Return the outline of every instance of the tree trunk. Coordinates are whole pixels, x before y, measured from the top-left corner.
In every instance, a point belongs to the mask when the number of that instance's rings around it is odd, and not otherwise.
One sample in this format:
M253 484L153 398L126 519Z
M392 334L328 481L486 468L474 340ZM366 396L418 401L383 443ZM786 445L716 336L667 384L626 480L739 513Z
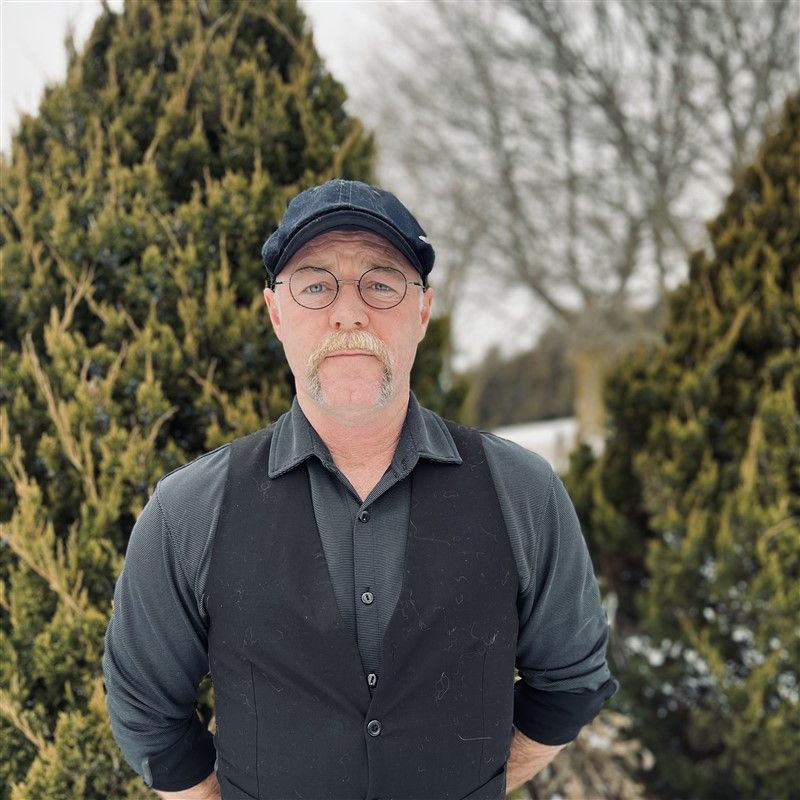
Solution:
M575 389L574 412L578 424L577 436L579 441L589 444L596 454L602 451L605 435L605 411L602 394L605 377L618 360L619 355L604 348L586 345L575 347L570 353L569 358L575 377Z

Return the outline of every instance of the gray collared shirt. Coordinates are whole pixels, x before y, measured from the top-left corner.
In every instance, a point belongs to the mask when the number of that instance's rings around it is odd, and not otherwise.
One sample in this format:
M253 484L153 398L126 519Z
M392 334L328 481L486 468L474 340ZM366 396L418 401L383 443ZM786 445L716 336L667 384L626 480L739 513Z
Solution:
M391 464L363 502L346 477L336 466L327 448L301 411L296 397L285 423L276 429L271 447L268 471L270 478L276 478L306 461L315 515L335 594L343 619L357 638L365 673L374 673L378 671L383 635L402 589L402 567L410 510L410 481L404 481L421 458L447 463L462 463L447 427L433 414L427 421L416 399L411 394L408 413ZM369 606L355 600L369 589L375 600Z
M213 539L228 466L229 445L224 445L163 477L136 522L116 589L103 660L108 706L114 735L127 761L139 772L143 757L166 752L185 731L194 714L197 685L208 670L205 593ZM592 566L573 506L560 479L543 458L490 433L482 432L483 444L519 573L517 669L530 690L514 702L535 702L537 693L546 693L547 702L525 716L546 731L549 717L575 734L588 720L580 705L596 714L597 694L610 695L612 681L605 657L608 629ZM363 502L334 462L328 450L294 399L293 407L276 422L268 467L269 477L277 480L291 469L307 469L314 511L337 603L359 647L365 676L379 671L382 637L401 590L403 554L410 511L410 474L420 458L461 464L455 444L441 417L420 406L413 394L392 463ZM374 595L374 603L355 602L367 589Z

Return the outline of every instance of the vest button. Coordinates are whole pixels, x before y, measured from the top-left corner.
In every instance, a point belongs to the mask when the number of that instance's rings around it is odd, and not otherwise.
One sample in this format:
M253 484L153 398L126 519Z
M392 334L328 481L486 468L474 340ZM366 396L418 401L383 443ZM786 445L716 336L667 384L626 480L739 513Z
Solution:
M374 687L376 685L377 681L377 675L374 673L369 673L367 677L367 682L370 687Z
M359 513L358 518L360 522L365 523L369 521L370 517L370 513L368 510L364 510Z
M380 735L381 731L381 723L377 720L370 720L367 726L367 729L370 735L374 737Z
M366 591L361 595L361 599L364 604L367 605L371 604L374 600L374 596L372 592Z

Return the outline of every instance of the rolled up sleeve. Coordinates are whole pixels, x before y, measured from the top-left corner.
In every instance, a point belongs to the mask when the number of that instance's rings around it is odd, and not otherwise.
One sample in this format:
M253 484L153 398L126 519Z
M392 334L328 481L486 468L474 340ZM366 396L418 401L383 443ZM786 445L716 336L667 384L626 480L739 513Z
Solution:
M616 692L619 684L611 675L605 658L609 631L591 561L574 507L561 480L552 472L549 492L539 519L533 531L530 584L517 597L520 626L517 651L517 667L521 678L515 686L514 724L524 734L537 742L550 745L565 744L576 738L580 729L598 714L604 702Z
M107 706L113 734L127 763L154 789L176 791L196 785L213 771L216 756L212 737L198 716L196 705L199 683L208 671L207 640L205 622L197 601L193 577L187 575L175 548L157 490L145 507L135 525L128 546L124 568L115 587L113 613L106 632L103 662Z

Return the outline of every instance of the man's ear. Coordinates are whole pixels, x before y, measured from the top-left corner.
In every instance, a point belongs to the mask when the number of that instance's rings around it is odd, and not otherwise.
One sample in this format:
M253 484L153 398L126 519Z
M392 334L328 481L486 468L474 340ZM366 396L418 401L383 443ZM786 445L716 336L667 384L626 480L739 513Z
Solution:
M429 287L426 291L422 293L422 305L420 311L420 316L422 329L420 334L419 341L423 339L427 330L431 315L433 299L433 289Z
M281 323L280 312L278 306L277 298L274 290L267 287L263 290L263 295L267 308L272 326L278 340L282 342L281 329Z

